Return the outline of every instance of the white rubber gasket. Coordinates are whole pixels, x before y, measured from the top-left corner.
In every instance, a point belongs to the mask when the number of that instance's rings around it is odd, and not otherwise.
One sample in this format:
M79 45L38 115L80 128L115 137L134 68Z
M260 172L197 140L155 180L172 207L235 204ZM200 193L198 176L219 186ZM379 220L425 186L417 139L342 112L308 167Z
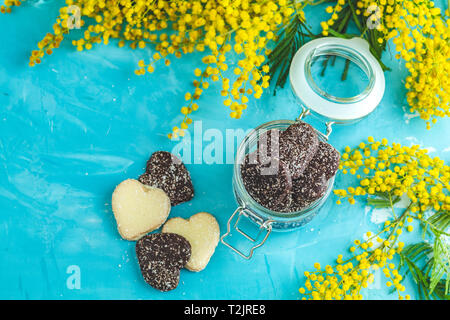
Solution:
M296 53L291 63L289 76L291 87L294 93L305 107L310 110L329 121L340 123L349 123L357 121L365 117L373 111L379 104L384 94L385 88L385 80L383 71L379 63L370 52L368 43L364 40L360 38L346 39L331 37L327 37L310 41L301 47ZM368 69L371 74L369 79L370 83L364 92L357 96L349 99L337 98L318 93L318 88L313 88L308 81L307 76L308 61L315 52L324 47L337 47L344 52L347 51L350 55L357 56Z

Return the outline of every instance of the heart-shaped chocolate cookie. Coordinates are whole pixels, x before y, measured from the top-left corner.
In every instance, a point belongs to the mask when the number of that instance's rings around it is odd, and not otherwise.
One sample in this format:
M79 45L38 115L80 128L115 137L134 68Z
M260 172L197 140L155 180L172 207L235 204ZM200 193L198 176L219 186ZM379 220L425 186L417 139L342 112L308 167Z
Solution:
M308 166L304 172L307 175L314 176L318 176L324 173L326 181L335 175L339 167L340 161L340 154L334 147L329 144L325 142L319 141L318 149L314 156L308 164Z
M287 199L291 191L292 183L291 175L287 164L283 161L275 157L271 157L269 163L262 165L254 154L255 152L247 155L244 160L240 168L241 177L246 190L254 200L263 206L271 210L277 211L281 211L290 205L288 204ZM258 157L264 161L269 158L262 157ZM254 159L257 159L255 163Z
M178 217L170 219L166 222L162 229L162 233L173 233L181 235L188 240L191 245L192 253L190 258L186 265L186 268L191 271L201 271L206 267L219 241L220 229L216 219L210 214L203 211L192 216L186 220Z
M323 196L327 188L329 179L335 175L338 169L340 160L340 154L336 149L327 143L319 141L318 149L314 156L309 163L307 167L299 178L293 180L292 192L294 200L297 198L307 201L314 201Z
M317 135L312 126L302 121L298 121L290 126L280 134L280 159L285 161L287 163L293 179L299 178L308 165L308 164L315 154L318 148L319 142Z
M166 220L171 209L170 200L164 191L158 188L147 186L136 180L128 179L119 184L114 191L112 198L112 208L117 224L120 235L127 240L136 240L148 233L160 227Z
M191 255L191 245L185 238L177 234L171 233L156 233L145 236L136 242L136 252L141 272L145 281L154 288L161 291L169 291L175 289L178 285L180 277L180 269L184 268Z
M194 191L190 175L185 166L179 158L169 152L163 151L154 152L148 161L145 173L139 177L139 181L147 185L159 188L165 191L171 201L172 206L191 200L194 195Z
M327 143L320 141L319 142L318 148L314 156L310 161L300 177L292 180L291 201L290 205L286 212L300 211L324 195L328 187L329 179L333 177L338 169L340 160L340 154L336 149Z

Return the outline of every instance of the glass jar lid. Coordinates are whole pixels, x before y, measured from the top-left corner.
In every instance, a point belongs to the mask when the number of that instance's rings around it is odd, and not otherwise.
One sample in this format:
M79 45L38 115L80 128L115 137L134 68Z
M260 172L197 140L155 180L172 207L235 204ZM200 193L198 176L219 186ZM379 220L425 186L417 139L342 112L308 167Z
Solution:
M385 78L381 67L376 59L370 52L368 43L360 38L347 39L328 37L310 41L299 49L292 60L289 77L292 90L303 106L328 122L341 123L350 123L358 121L368 115L377 107L383 96L385 88ZM336 82L336 70L339 70L340 79Z

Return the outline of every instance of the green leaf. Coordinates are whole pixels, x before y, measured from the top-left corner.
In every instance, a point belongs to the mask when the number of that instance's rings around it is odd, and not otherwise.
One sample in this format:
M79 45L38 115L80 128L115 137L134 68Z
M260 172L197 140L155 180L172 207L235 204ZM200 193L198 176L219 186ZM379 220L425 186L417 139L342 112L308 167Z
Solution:
M297 50L309 39L314 37L309 29L299 18L298 14L296 12L292 17L292 18L289 24L280 28L277 35L278 41L275 47L269 55L267 64L270 69L269 74L271 83L275 83L274 94L276 94L277 87L284 87L289 74L290 63Z
M367 204L376 208L389 208L391 207L400 201L400 197L396 196L392 198L391 199L388 193L377 193L376 192L375 197L368 197L367 200Z
M406 246L400 253L399 271L405 270L404 276L411 275L418 288L419 296L423 299L449 299L450 276L449 275L449 249L447 244L440 237L436 237L433 246L426 242L422 242ZM424 265L420 269L420 264Z

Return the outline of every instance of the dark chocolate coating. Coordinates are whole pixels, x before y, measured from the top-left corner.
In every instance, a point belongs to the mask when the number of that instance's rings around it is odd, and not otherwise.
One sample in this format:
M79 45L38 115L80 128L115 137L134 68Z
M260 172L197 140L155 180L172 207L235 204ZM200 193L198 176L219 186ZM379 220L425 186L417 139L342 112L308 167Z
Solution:
M280 211L288 206L288 198L292 185L292 179L288 168L284 161L272 159L274 161L265 165L258 163L254 163L250 160L248 160L249 154L240 168L242 180L247 191L254 200L263 206L274 211Z
M190 175L185 166L179 158L169 152L163 151L154 152L147 163L146 172L139 177L139 181L144 184L162 189L167 194L171 201L171 205L174 206L192 199L194 195L194 191Z
M288 165L293 179L300 177L300 176L306 168L316 152L318 148L319 142L317 135L312 126L304 122L299 121L291 125L284 131L280 135L280 159L285 161Z
M291 194L289 196L290 200L289 201L289 206L280 212L289 213L297 211L300 211L304 209L309 206L312 202L311 201L307 201L299 197L294 197L292 193L291 191Z
M327 184L328 180L326 179L324 174L316 175L312 175L309 171L305 171L301 177L293 180L292 196L294 202L303 202L301 201L311 202L317 200L325 194L327 188Z
M309 163L307 169L304 171L308 171L310 175L318 176L321 174L325 175L326 180L328 180L335 175L339 167L340 159L340 153L333 147L330 144L320 141L319 142L318 148L316 153Z
M154 288L163 291L169 291L174 289L178 286L180 275L180 269L185 266L191 255L191 247L188 241L183 237L177 234L169 233L154 233L146 236L138 240L136 244L136 252L141 272L145 281Z
M337 150L327 143L320 141L319 142L318 148L314 156L309 162L307 167L299 178L293 179L292 194L292 205L298 208L300 206L304 204L308 204L322 197L326 192L329 179L335 175L339 167L340 155Z
M277 161L282 158L280 147L280 136L281 132L277 129L272 129L262 133L259 137L257 143L257 147L258 159L260 164L267 165L273 158Z

